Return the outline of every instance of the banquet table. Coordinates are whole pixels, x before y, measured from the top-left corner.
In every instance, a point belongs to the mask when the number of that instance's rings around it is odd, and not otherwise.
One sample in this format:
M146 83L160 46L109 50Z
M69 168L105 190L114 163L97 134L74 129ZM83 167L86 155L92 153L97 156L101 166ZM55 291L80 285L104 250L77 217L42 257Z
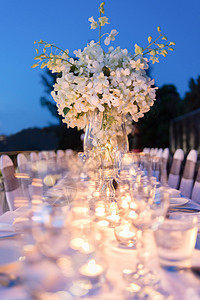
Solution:
M109 236L105 245L104 254L108 267L105 281L101 287L88 295L84 296L84 299L107 300L121 300L125 299L124 292L124 287L127 285L122 276L122 270L136 266L136 250L131 248L125 249L118 246L111 229ZM161 268L156 253L156 249L152 232L148 230L146 237L146 241L150 250L149 267L157 271L160 276L162 287L173 297L169 299L180 300L186 300L190 299L195 300L200 300L200 277L187 270L176 272L168 271ZM83 299L78 296L74 297L70 297L67 291L63 291L63 284L67 278L60 275L56 266L51 260L43 258L29 265L28 271L26 270L26 276L32 278L33 282L37 281L47 286L50 286L67 294L62 299ZM18 235L14 235L9 237L4 237L0 236L0 274L4 273L15 274L23 277L23 260L20 254L20 245ZM29 288L23 280L14 285L9 287L4 286L0 286L0 300L28 300L32 299L29 293ZM2 223L7 224L9 227L13 217L23 215L27 210L20 209L15 212L8 212L0 217L0 228ZM192 265L200 266L200 233L197 237L196 247L193 253L192 260ZM14 259L12 263L3 263L3 261L7 261L7 256L10 256L8 249L12 249L18 259ZM200 208L200 205L190 200L184 207ZM51 299L50 294L45 295L44 299Z

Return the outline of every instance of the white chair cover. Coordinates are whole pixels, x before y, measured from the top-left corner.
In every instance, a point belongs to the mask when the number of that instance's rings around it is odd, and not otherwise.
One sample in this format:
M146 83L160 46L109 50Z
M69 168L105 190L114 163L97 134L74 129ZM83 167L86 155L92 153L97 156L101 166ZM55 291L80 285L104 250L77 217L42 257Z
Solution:
M159 148L156 154L157 157L162 157L163 151L163 149L161 148Z
M40 160L48 160L49 159L49 155L48 151L40 151L38 154Z
M168 183L169 187L177 189L179 186L180 178L180 174L183 158L184 160L184 153L182 149L177 149L174 154L170 171L168 179Z
M191 150L188 155L186 159L186 161L182 178L180 184L180 188L181 194L185 196L186 197L190 198L194 180L194 176L197 159L197 151L195 150Z
M65 154L64 150L58 149L60 150L57 150L56 154L58 159L62 158L66 155Z
M56 158L56 154L55 151L51 150L53 151L49 151L49 159L53 159Z
M31 152L30 155L30 160L31 162L35 162L39 160L39 155L35 152Z
M146 148L146 146L143 150L144 153L150 153L150 148Z
M198 203L200 203L200 166L199 166L197 175L193 188L191 198L192 200Z
M31 183L30 176L30 166L28 161L26 157L23 153L19 153L17 156L17 165L18 169L17 178L19 179L21 188L24 196L28 198L30 201L30 198L29 187Z
M169 148L165 148L163 151L162 156L164 158L168 161L169 157Z
M28 199L24 197L20 187L18 179L15 176L15 172L14 165L12 161L8 155L2 155L0 159L0 167L2 172L4 183L5 190L7 203L10 210L14 210L19 207L28 205Z

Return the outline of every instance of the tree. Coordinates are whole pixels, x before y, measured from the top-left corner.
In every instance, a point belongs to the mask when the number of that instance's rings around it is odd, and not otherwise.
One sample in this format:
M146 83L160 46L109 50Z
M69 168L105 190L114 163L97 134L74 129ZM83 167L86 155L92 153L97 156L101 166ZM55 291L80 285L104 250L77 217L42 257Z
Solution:
M142 138L143 146L150 147L155 147L162 148L169 147L169 128L170 120L176 117L180 114L180 106L181 100L179 95L174 85L164 85L157 90L156 96L156 100L153 107L151 109L142 119L140 119L138 124L141 132Z
M187 113L196 109L200 108L200 76L198 76L197 80L195 80L192 78L190 79L189 84L190 91L186 93L184 98L182 102L182 114Z

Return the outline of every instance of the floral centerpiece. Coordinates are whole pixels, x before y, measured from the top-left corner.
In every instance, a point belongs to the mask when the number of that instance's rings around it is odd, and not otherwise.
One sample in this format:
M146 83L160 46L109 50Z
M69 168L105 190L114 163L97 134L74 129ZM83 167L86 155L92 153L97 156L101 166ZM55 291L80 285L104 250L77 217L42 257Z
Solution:
M99 5L99 16L97 21L93 16L89 18L92 30L99 29L99 42L93 40L82 50L74 50L75 57L71 57L68 50L63 50L53 44L48 43L42 40L34 42L39 46L36 49L37 55L35 58L38 62L31 67L35 67L40 64L42 69L46 66L53 72L59 73L54 89L51 94L57 105L58 113L63 116L63 122L70 127L77 127L81 129L85 129L92 119L93 134L90 131L89 138L92 142L91 148L94 146L102 152L113 161L113 149L116 149L118 142L115 137L123 134L120 130L121 123L125 122L129 131L132 120L136 122L143 117L145 113L149 111L155 100L157 87L154 86L154 80L149 77L146 72L149 67L149 62L159 62L159 55L166 56L168 52L173 50L174 43L168 40L166 36L161 33L160 27L157 27L158 36L154 39L149 35L147 47L143 48L136 44L135 45L134 53L129 53L127 49L109 47L106 52L101 45L103 37L105 46L109 46L110 42L114 40L118 32L114 29L109 33L102 34L102 27L108 24L108 19L104 14L104 1ZM94 114L101 116L98 122L94 121ZM87 140L84 148L88 148L87 144Z

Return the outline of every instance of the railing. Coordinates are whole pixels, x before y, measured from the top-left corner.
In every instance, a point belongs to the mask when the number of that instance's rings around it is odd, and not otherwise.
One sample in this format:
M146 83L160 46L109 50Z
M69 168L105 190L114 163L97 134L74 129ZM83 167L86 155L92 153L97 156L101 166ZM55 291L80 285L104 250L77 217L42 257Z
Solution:
M182 116L176 118L171 121L170 126L170 148L172 153L174 153L176 149L180 148L183 149L184 153L188 153L191 149L196 149L200 154L200 109L196 109L198 110L193 111Z

